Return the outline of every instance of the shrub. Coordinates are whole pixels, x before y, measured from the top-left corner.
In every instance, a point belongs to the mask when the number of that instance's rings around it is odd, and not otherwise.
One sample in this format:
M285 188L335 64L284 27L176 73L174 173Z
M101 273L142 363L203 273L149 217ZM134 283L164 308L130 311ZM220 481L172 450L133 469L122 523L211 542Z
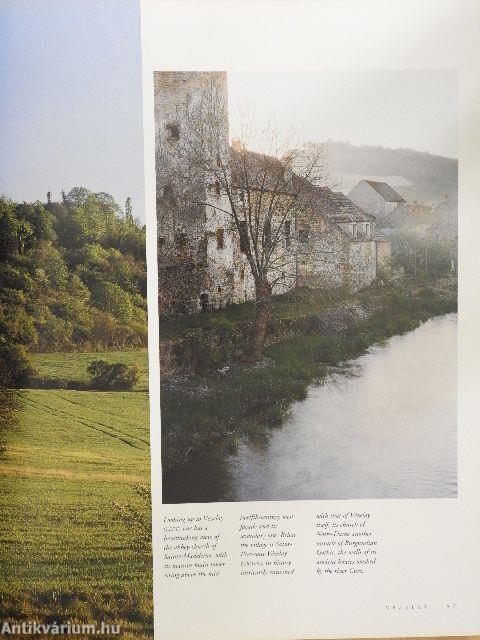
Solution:
M115 363L111 363L101 360L97 360L90 363L87 370L92 376L90 387L91 389L105 391L126 391L132 389L139 379L139 369L137 364L129 365L119 362Z
M0 339L0 387L7 387L20 388L28 386L32 377L36 371L30 361L27 351L22 345L10 344L6 344Z

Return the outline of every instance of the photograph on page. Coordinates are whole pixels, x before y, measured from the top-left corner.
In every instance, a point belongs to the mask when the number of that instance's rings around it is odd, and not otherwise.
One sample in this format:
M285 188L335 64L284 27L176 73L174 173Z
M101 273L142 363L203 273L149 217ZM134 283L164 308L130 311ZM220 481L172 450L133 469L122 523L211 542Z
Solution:
M154 105L162 430L163 499L165 503L391 498L453 498L457 497L456 380L458 162L457 157L458 73L451 70L300 72L154 71Z

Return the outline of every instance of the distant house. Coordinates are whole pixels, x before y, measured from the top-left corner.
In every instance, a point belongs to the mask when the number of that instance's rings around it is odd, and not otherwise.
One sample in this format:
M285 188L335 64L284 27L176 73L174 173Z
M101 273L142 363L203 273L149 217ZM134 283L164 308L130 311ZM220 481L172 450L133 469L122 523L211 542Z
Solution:
M407 208L405 199L386 183L367 180L361 180L350 192L348 195L353 202L365 212L375 217L378 225L381 229L398 228L401 224L402 217L407 215Z
M298 272L301 277L299 283L314 287L323 286L330 280L332 286L346 286L351 290L356 290L370 284L390 259L390 240L379 231L374 216L366 213L353 203L347 196L340 192L335 192L325 187L317 188L311 192L309 205L314 214L306 218L311 221L317 219L317 224L310 227L308 245L298 246L298 262L308 269L300 268ZM334 247L322 226L318 224L321 218L328 221L335 232L333 236L338 246Z

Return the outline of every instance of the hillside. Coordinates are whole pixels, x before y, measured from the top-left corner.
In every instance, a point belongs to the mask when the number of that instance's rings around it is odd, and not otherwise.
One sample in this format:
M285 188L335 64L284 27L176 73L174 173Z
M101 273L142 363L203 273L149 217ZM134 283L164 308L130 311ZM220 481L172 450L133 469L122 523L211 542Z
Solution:
M363 178L385 181L397 190L408 202L414 200L434 203L443 199L444 194L448 194L450 200L456 203L458 187L458 160L409 149L392 149L374 146L354 146L349 143L328 141L327 148L329 165L334 181L338 182L338 188L347 193Z
M3 374L15 378L9 381L20 385L28 372L21 367L28 367L22 354L28 351L68 351L139 347L147 344L146 306L145 230L134 220L129 199L123 212L110 195L103 193L94 193L82 188L74 188L59 202L16 203L0 197L0 384Z

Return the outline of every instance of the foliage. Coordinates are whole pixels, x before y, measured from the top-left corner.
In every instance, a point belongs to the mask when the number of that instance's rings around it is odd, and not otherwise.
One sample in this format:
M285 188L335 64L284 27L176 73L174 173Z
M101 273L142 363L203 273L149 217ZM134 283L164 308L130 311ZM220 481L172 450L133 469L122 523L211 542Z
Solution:
M439 278L448 274L452 270L453 248L452 242L445 240L440 240L430 235L424 235L409 231L396 231L392 238L392 268L403 269L406 275L416 277Z
M337 327L315 331L313 317L318 311L313 293L310 299L310 331L303 330L287 340L266 347L266 359L256 365L235 363L223 372L216 370L193 377L187 382L182 379L164 382L161 391L162 421L162 460L164 472L164 498L168 497L169 485L173 487L176 469L192 455L205 454L214 446L223 446L228 450L242 436L259 438L269 429L279 424L293 401L303 399L309 384L325 376L331 366L361 355L371 344L414 329L430 317L456 311L456 295L443 296L433 288L409 289L379 287L379 291L371 290L357 294L357 301L362 308L371 310L365 316L360 315L347 331L339 331ZM202 357L208 362L213 360L216 369L220 366L214 343L211 354L205 354L206 342L199 344ZM187 334L186 341L193 346ZM308 293L302 292L306 301Z
M16 203L0 197L0 344L18 345L22 347L11 352L10 359L17 353L21 361L22 350L39 351L104 349L146 346L146 293L145 230L134 220L130 199L125 216L109 194L92 192L83 188L74 188L59 202Z
M139 380L139 369L136 363L129 366L121 362L109 363L103 360L96 360L91 362L87 369L92 377L90 386L93 389L104 391L124 391L131 390Z

